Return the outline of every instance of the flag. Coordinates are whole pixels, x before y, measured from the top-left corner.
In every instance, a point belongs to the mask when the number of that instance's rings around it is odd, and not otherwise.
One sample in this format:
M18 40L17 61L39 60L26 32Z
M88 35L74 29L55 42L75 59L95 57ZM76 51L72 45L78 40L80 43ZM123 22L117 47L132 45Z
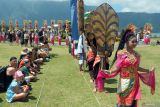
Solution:
M70 4L71 8L71 26L72 32L71 33L73 41L74 40L78 40L79 38L78 29L77 16L77 0L71 0Z

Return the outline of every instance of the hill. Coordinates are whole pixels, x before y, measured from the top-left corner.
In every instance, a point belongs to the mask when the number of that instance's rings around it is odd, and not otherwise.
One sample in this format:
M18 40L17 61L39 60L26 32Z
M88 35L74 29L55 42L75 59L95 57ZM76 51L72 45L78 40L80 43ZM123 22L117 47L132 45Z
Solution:
M50 23L50 20L53 19L57 20L59 19L63 20L70 19L70 14L71 16L70 9L70 2L68 1L61 2L49 1L38 1L14 0L9 0L11 1L5 0L1 0L0 3L0 20L4 19L8 24L9 19L12 19L13 21L18 18L20 25L23 25L23 20L25 19L29 20L31 19L34 23L34 20L38 20L39 21L39 25L42 25L43 20L48 20L48 23ZM120 29L124 28L125 27L130 23L134 23L138 28L144 27L142 26L146 23L151 23L153 26L153 32L160 32L160 13L137 13L131 12L127 13L123 12L124 13L120 12L121 13L118 13L120 25ZM91 6L85 6L85 10L87 11L95 9L97 7Z

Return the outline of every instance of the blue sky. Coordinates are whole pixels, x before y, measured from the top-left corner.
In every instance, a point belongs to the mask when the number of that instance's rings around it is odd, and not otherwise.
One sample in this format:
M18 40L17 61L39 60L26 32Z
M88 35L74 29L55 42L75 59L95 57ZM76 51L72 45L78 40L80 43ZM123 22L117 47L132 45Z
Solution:
M160 13L160 0L84 0L84 2L86 5L90 5L97 6L103 3L109 3L116 11L121 12L140 12L155 13ZM47 0L50 1L70 1L68 0ZM44 1L46 0L42 0Z

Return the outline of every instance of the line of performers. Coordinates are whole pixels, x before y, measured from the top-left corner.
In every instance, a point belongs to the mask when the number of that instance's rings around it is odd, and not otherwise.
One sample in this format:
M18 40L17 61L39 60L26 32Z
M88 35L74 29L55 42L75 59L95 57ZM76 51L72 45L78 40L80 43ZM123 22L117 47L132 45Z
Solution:
M17 44L21 44L22 46L25 45L23 46L28 46L29 43L30 45L31 46L38 45L40 43L44 43L46 41L50 42L53 46L55 44L55 40L59 41L58 42L58 45L63 45L61 44L62 42L62 32L58 32L55 30L50 29L46 31L45 32L44 28L42 28L38 30L21 30L11 31L9 30L5 32L0 32L0 43L3 42L9 41L9 42L12 46L13 41L14 42ZM67 32L65 34L65 40L67 47L68 45L68 38L69 36Z

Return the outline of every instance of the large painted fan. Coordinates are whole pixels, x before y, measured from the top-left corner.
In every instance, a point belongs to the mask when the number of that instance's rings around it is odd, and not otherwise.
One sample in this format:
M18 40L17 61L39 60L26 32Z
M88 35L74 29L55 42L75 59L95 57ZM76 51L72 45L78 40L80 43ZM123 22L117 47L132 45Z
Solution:
M93 32L92 19L92 17L94 14L93 10L92 12L86 12L84 15L84 20L85 18L84 22L84 26L85 34L87 41L88 44L92 50L96 55L97 51L97 47L96 40L95 36Z
M117 35L118 37L118 26L119 28L118 20L119 22L118 17L116 13L112 7L106 3L103 4L96 8L95 12L94 10L94 15L92 15L92 22L93 32L95 36L97 44L97 51L100 56L103 57L105 56L105 53L106 51L110 53L111 54L114 48L114 46L115 40Z

